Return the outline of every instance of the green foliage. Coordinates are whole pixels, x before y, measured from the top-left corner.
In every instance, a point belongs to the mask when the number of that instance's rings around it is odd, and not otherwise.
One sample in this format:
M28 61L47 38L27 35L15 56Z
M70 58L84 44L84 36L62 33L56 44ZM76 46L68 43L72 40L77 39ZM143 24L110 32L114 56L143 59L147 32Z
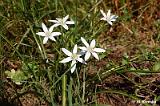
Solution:
M28 64L23 63L22 68L23 71L27 73L32 72L32 73L36 73L38 71L38 67L35 63L31 62L33 63L26 63Z
M128 57L127 53L125 53L122 60L122 65L128 65L129 63L129 55Z
M153 66L153 71L160 71L160 62L156 62Z
M19 70L15 71L13 68L11 71L5 71L5 73L7 76L7 78L10 78L15 84L20 85L26 80L32 76L27 76L24 74L25 73Z
M129 3L129 6L127 0L121 0L117 11L114 5L117 0L83 0L83 2L79 0L9 0L1 0L0 5L0 70L4 71L8 78L16 84L21 85L22 89L32 90L51 105L58 105L62 103L62 94L65 101L66 105L73 106L71 105L80 106L86 104L96 106L108 105L99 103L93 98L96 97L96 92L101 92L106 91L107 98L114 97L115 89L120 89L121 91L130 90L129 92L123 93L116 93L122 97L127 97L132 100L140 99L135 96L136 89L141 89L141 85L148 83L148 85L152 82L137 82L125 73L128 72L134 76L142 79L148 75L160 72L160 66L159 57L160 49L155 46L150 48L150 42L157 43L154 45L159 45L160 33L160 22L158 18L151 27L153 21L148 21L150 18L146 18L143 14L147 14L140 6L138 12L140 12L139 18L133 17L132 11L135 11ZM61 48L65 48L71 50L75 43L81 46L80 37L85 37L87 41L91 41L92 39L96 39L98 43L102 43L103 46L107 48L107 50L111 49L111 52L98 55L102 61L94 61L94 57L88 62L88 65L84 65L77 64L78 70L72 74L70 72L70 64L60 64L59 61L63 59L64 55L62 53ZM60 28L55 28L54 31L59 31L63 33L57 40L57 42L53 42L49 41L46 45L42 45L42 38L36 35L36 32L41 31L41 23L43 22L48 26L53 25L46 20L65 16L69 14L75 22L75 25L67 31ZM103 8L106 13L109 8L119 15L119 21L112 26L110 26L106 23L100 21L100 17L102 17L99 10ZM22 66L18 66L18 70L15 70L5 62L6 59L18 61L22 62ZM150 92L149 96L157 96L157 100L160 100L160 97L155 92L151 93L148 87L144 90ZM125 89L126 85L120 86L122 82L128 80L127 87L131 84L133 86ZM119 49L119 45L124 46L124 51ZM158 17L158 15L154 15L149 13L149 17L153 16ZM62 81L64 75L66 75L67 79ZM0 79L0 90L3 82ZM108 87L107 84L110 85L110 81L114 85ZM147 24L142 24L146 21L151 23ZM149 29L144 26L149 25ZM151 32L145 32L151 29ZM159 88L159 86L155 85L155 87ZM120 81L122 77L124 80ZM131 25L127 24L131 22ZM133 31L133 34L129 34ZM119 82L116 82L117 78ZM149 43L147 46L146 42ZM11 68L11 70L7 70Z
M33 72L34 73L38 71L37 68L37 66L35 64L29 63L27 64L23 64L21 71L20 69L16 70L13 69L9 71L5 71L5 73L7 76L7 78L10 78L15 84L20 85L24 82L30 78L34 77L33 76Z

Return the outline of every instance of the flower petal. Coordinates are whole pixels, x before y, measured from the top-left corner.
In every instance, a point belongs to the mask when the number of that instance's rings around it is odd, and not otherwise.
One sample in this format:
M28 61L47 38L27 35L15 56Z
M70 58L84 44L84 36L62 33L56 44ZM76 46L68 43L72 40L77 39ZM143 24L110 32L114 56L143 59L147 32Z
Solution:
M45 24L43 22L42 24L42 28L44 32L48 32L48 30Z
M100 10L100 11L104 18L106 18L106 15L103 10Z
M56 40L53 36L49 36L50 39L54 41L56 41Z
M82 37L81 36L81 40L86 47L89 47L89 45L86 40Z
M86 54L86 51L82 50L76 54L79 56L83 56L82 55Z
M76 55L77 51L77 44L76 44L73 49L73 53L75 53Z
M74 21L66 21L66 24L75 24Z
M116 19L112 19L109 21L116 21Z
M86 63L82 58L77 58L77 62L78 61L81 63L87 64Z
M63 18L63 22L66 22L69 17L69 15L67 15L67 16Z
M55 26L52 25L49 29L49 32L52 32Z
M107 18L109 18L111 14L111 10L108 10L107 14Z
M92 54L98 61L99 59L99 58L97 54L98 53L92 52Z
M71 61L73 59L70 57L68 57L59 62L62 63L66 63Z
M98 52L105 52L105 50L101 48L94 48L93 51Z
M62 48L62 51L68 56L72 56L72 53L66 49L64 48Z
M56 19L58 22L59 23L64 19L60 18L56 18Z
M62 25L58 23L51 26L55 27L54 28L59 26Z
M43 42L43 44L46 44L48 40L48 37L44 37Z
M96 43L95 39L93 39L90 44L90 47L93 48L95 47Z
M42 36L46 36L44 32L40 32L36 33L37 35Z
M71 66L71 73L73 73L75 71L76 67L76 61L72 61Z
M85 47L79 47L81 50L86 51L87 51L87 48Z
M60 23L56 20L48 20L49 22L58 23Z
M103 17L104 18L99 19L102 20L107 21L107 19Z
M91 54L90 52L86 52L85 57L85 61L86 61L90 58Z
M50 36L58 36L62 34L59 32L54 32L50 34L52 35Z
M67 30L69 29L67 25L65 24L61 25Z
M106 21L111 25L112 27L112 22L111 21Z
M114 15L112 15L110 18L111 21L115 21L117 17L118 19L118 16Z

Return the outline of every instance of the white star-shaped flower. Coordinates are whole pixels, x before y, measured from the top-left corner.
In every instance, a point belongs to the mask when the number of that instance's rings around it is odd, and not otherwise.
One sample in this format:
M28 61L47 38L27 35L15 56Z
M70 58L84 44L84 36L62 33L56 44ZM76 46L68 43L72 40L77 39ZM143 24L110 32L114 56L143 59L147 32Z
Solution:
M106 21L111 25L112 25L112 21L116 21L116 18L118 18L118 16L114 15L111 14L111 10L108 10L107 14L103 12L105 11L101 10L100 11L103 16L104 17L99 20L103 20Z
M77 51L77 44L76 44L73 49L73 53L71 53L71 52L64 48L62 48L62 50L68 57L64 59L61 61L59 62L62 63L66 63L72 61L71 66L71 73L73 73L75 71L76 67L76 65L77 61L81 63L82 63L86 64L84 60L81 58L80 59L81 54L78 54Z
M89 44L88 44L86 40L82 37L81 36L81 40L86 47L79 47L81 50L86 52L85 55L85 61L86 61L90 58L91 54L98 60L99 60L99 58L96 52L105 52L105 50L101 48L95 48L96 43L95 39L92 40L89 46Z
M56 23L52 26L56 27L61 25L62 26L67 30L69 29L67 25L68 24L74 24L74 21L67 21L69 17L69 15L65 16L67 17L61 18L56 18L56 20L47 20L54 23Z
M55 41L57 40L53 37L58 36L62 34L59 32L52 32L54 27L53 26L48 29L44 23L42 23L42 28L44 32L41 32L35 33L40 36L44 36L43 43L44 44L46 44L48 40L49 39L50 39L54 41Z

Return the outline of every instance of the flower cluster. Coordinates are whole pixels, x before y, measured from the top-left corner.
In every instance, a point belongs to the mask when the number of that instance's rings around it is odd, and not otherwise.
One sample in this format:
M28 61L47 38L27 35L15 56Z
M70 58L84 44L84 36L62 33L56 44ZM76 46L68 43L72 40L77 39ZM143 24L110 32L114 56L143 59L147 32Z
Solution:
M91 56L91 55L98 60L99 60L98 54L96 53L105 52L105 50L101 48L96 48L96 42L94 38L90 43L90 44L82 37L81 36L81 40L84 45L84 46L80 47L82 46L77 46L77 44L75 44L73 49L71 53L68 49L62 48L63 53L67 55L68 57L63 59L63 60L60 61L60 63L66 63L72 61L71 64L71 73L73 73L75 71L76 67L76 63L79 62L85 64L86 64L86 62ZM56 41L55 37L61 35L61 32L53 32L53 29L56 27L61 26L65 29L67 30L69 29L68 25L73 24L75 24L74 21L67 21L69 17L69 15L68 15L63 18L56 18L56 20L48 20L49 22L53 22L54 24L48 29L44 23L42 23L42 26L43 32L40 32L36 33L37 35L42 36L44 37L43 42L43 44L46 44L49 38L50 39L54 41ZM101 14L102 12L103 18L99 19L102 20L107 21L111 26L112 24L112 22L115 21L117 20L115 19L119 17L115 15L111 15L111 11L110 9L106 15L103 10L100 10ZM78 47L81 51L79 53L78 51ZM82 57L84 54L84 60Z
M53 32L53 30L55 27L62 26L67 30L68 30L68 28L67 24L74 24L74 21L67 21L69 17L69 15L65 16L67 17L61 18L55 18L58 20L47 20L50 22L56 23L53 25L48 29L44 23L42 23L42 26L43 32L41 32L35 33L40 36L44 36L43 43L44 44L46 44L49 38L50 39L54 41L57 41L55 40L57 39L53 38L62 34L59 32Z
M95 40L95 39L91 41L90 45L88 44L86 40L82 37L81 36L81 41L84 43L85 47L79 47L82 51L81 50L78 54L77 49L77 44L75 45L73 49L73 53L72 53L66 49L64 48L62 48L62 51L68 56L70 56L66 58L59 62L62 63L66 63L71 61L72 59L71 68L71 73L73 73L75 71L76 67L76 63L78 62L86 64L86 61L90 58L91 54L97 59L99 60L99 58L96 52L105 52L105 50L101 48L95 48L96 43ZM85 58L84 60L81 58L79 57L85 54Z

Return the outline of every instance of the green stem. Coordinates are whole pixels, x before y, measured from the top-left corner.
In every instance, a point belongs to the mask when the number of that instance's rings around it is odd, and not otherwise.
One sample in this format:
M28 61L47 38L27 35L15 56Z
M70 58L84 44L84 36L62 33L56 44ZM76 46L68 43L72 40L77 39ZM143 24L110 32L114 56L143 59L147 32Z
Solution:
M30 22L28 22L30 28L34 38L36 42L39 49L41 55L44 60L46 56L45 56L44 52L43 52L39 42L38 43L38 39L37 39L35 34L33 30L33 28Z
M77 81L78 79L77 84L78 84L76 88L77 89L78 99L80 100L81 104L83 103L82 98L80 96L80 81L79 76L77 71L76 69ZM78 102L79 102L79 101L78 100Z
M22 55L20 54L18 50L16 50L16 49L8 39L0 33L0 36L13 48L21 59L22 59L23 62L24 60L24 59Z
M72 90L73 80L71 76L70 79L70 83L68 89L68 96L69 106L72 106Z
M67 99L66 92L66 88L67 76L65 75L63 75L62 80L62 106L66 106L66 97Z
M54 94L54 90L53 92L51 87L50 86L49 91L51 100L52 106L54 106L54 102L53 98ZM47 73L48 71L48 76L50 84L51 86L52 84L52 79L53 81L49 68L48 70Z
M82 101L83 106L85 101L85 99L84 101L85 93L85 70L84 68L83 75L83 88Z
M30 29L29 27L23 36L20 41L17 45L15 49L12 54L12 57L16 51L17 50L18 50L20 45L23 41L24 39L30 31Z

